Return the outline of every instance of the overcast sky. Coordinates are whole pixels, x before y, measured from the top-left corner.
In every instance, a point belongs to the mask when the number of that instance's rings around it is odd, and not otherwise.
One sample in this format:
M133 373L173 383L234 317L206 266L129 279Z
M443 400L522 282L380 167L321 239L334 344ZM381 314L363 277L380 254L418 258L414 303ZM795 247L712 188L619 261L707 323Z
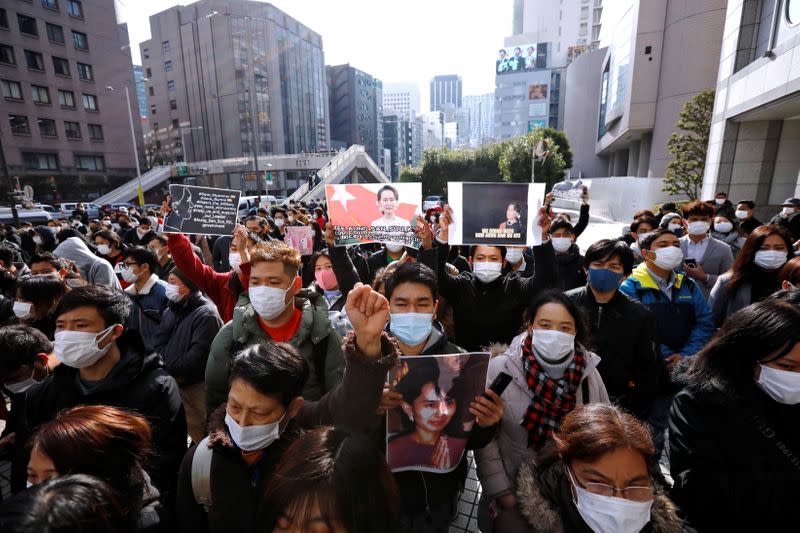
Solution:
M503 39L511 33L512 19L512 0L275 0L270 2L322 36L326 65L348 63L386 82L416 82L420 87L422 110L427 110L430 78L438 74L457 74L462 76L464 95L494 92L494 66L497 49L503 46ZM134 63L141 64L138 43L150 38L149 16L175 5L188 5L192 1L154 0L117 0L118 20L128 23Z

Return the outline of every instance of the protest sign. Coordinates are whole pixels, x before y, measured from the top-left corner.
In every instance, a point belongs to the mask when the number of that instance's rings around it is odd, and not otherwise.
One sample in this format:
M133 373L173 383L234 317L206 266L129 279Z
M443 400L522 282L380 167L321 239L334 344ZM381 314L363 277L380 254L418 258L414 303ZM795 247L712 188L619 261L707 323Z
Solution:
M288 226L286 229L285 239L284 240L287 245L299 251L301 255L309 255L313 254L313 248L314 228L307 226Z
M472 183L450 182L448 186L448 202L453 211L454 220L449 229L449 241L451 245L535 246L541 244L541 233L538 226L540 209L544 200L545 183Z
M170 184L171 206L172 212L167 216L164 225L164 232L178 232L186 234L217 235L231 235L237 222L240 191L204 187Z
M462 354L427 356L403 356L389 374L389 385L393 390L402 394L403 398L401 405L387 413L386 455L388 464L392 471L416 470L443 473L454 470L461 461L475 418L469 411L470 403L485 390L489 353L466 353Z
M373 183L371 184L348 184L326 185L326 195L330 223L334 228L337 245L355 244L371 242L394 243L419 249L420 242L414 231L417 224L416 217L421 211L421 183Z
M589 189L591 186L591 180L579 180L566 180L562 182L556 183L553 187L552 191L554 199L575 202L581 202L585 194L588 194Z

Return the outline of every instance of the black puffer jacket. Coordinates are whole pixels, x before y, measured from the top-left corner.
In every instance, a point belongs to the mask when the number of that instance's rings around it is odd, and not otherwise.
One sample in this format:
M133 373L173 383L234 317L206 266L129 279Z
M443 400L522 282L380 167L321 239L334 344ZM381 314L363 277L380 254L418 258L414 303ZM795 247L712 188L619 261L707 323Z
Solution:
M567 291L585 285L587 280L586 275L583 269L583 258L577 245L574 243L566 254L555 254L556 266L556 287L562 291ZM538 265L534 265L535 270Z

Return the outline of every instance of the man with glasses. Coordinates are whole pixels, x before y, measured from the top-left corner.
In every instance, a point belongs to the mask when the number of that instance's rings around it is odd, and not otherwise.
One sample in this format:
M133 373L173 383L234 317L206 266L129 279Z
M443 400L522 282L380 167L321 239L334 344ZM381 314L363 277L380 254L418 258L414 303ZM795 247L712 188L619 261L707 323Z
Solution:
M166 293L167 283L160 279L155 273L158 268L158 260L155 254L149 248L138 246L127 248L123 253L123 260L121 271L123 279L131 285L126 288L125 292L134 304L127 324L127 329L138 331L141 335L147 350L153 351L153 340L161 321L162 316L169 303Z

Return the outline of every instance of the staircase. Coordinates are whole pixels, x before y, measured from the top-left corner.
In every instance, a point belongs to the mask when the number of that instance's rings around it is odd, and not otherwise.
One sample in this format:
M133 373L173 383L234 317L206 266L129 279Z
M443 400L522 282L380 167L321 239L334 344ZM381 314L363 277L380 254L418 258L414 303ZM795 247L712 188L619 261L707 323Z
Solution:
M126 183L103 196L93 201L98 205L121 203L127 202L138 198L138 179L134 179ZM171 176L171 166L159 166L153 168L141 176L141 180L143 191L147 191L163 182Z

